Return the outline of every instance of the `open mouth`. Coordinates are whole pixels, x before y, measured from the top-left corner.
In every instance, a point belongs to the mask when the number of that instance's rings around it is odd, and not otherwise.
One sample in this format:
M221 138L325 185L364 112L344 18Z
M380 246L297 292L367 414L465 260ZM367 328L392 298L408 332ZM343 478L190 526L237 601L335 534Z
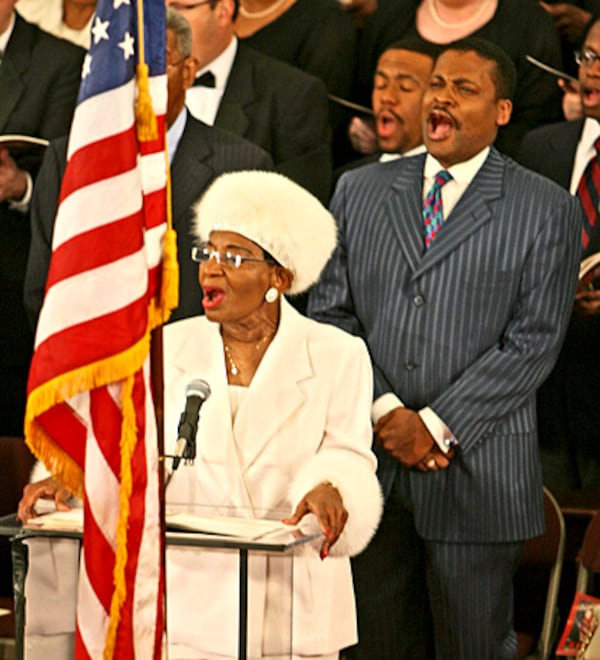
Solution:
M585 88L583 91L583 101L584 105L589 106L595 106L600 104L600 90Z
M208 286L203 288L204 295L202 300L202 304L205 310L211 310L215 308L222 302L225 297L225 293L221 288Z
M432 111L428 118L428 134L430 139L435 140L442 140L446 138L455 127L455 123L452 117L446 113L438 111Z
M377 133L380 138L388 138L394 133L398 126L403 121L396 115L389 111L382 111L377 117Z

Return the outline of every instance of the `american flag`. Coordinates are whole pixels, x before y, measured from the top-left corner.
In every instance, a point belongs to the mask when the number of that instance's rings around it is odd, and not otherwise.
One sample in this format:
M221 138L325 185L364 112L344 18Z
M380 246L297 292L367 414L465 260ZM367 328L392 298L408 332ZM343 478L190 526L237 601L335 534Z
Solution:
M62 184L53 237L52 257L29 378L25 428L27 443L55 477L84 499L84 538L79 580L75 650L75 658L161 658L164 622L162 552L159 506L159 467L156 425L150 387L149 347L151 330L165 320L177 301L169 298L177 284L166 274L165 261L176 273L173 232L167 228L166 194L165 119L167 101L164 0L99 0L91 30L91 48L84 62L80 92L69 140L67 165Z

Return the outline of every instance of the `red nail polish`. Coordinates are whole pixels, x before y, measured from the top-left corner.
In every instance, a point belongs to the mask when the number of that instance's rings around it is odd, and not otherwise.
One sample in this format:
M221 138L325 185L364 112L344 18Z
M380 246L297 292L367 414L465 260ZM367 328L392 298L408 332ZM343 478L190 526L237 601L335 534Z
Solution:
M326 547L325 549L322 549L320 555L321 560L324 560L328 555L329 551Z

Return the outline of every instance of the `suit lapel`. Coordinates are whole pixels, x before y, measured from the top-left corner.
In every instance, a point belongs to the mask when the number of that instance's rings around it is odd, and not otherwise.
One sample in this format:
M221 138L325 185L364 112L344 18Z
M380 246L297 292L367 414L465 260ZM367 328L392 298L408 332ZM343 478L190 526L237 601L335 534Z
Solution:
M258 459L280 428L284 426L305 401L305 394L302 387L302 382L314 376L308 354L306 328L302 317L283 299L280 325L276 335L266 352L256 372L243 404L238 412L234 428L240 446L243 446L243 470L249 470ZM260 433L256 433L256 429L260 429Z
M5 127L25 89L20 78L28 68L31 57L31 31L26 23L17 15L13 31L7 46L0 68L0 133L5 132Z
M493 218L490 203L502 196L504 164L500 155L493 148L484 164L469 185L448 217L442 229L430 248L424 255L418 267L413 274L413 279L418 277L444 259L475 232Z
M393 230L397 238L407 264L411 271L416 271L422 258L424 248L421 213L422 197L421 193L423 169L425 157L421 156L399 162L399 175L392 184L390 194L384 205Z
M212 386L209 404L202 408L199 426L202 445L197 448L205 458L207 466L224 464L224 469L218 478L226 478L228 485L227 492L230 498L230 504L252 510L253 502L245 484L240 453L234 439L231 424L232 417L223 349L218 324L206 321L207 331L202 333L201 338L191 335L186 338L179 350L173 357L173 364L184 380L189 379L191 364L202 365L202 376ZM183 391L188 382L175 383L170 386L176 386L179 391Z
M221 129L226 130L240 136L244 136L250 124L251 112L250 108L254 101L254 94L252 82L253 78L252 68L244 56L244 46L238 43L238 49L234 61L215 120L214 125Z
M548 141L546 157L550 159L550 165L553 171L553 179L563 187L568 190L570 189L571 178L577 147L583 128L584 120L572 122L566 122L561 128L561 130L553 133Z
M213 150L208 140L208 133L210 129L204 130L204 126L195 120L188 114L187 122L172 163L172 175L177 187L177 194L173 195L173 218L175 230L189 232L188 221L190 208L197 199L199 194L215 176L215 172L211 164L213 159Z

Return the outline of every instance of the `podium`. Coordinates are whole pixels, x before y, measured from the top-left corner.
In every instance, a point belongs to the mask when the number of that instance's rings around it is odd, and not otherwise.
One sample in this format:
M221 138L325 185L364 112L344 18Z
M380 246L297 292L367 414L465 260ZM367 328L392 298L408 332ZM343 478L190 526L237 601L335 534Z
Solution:
M237 589L238 595L237 622L230 622L232 626L237 623L237 657L243 660L252 656L248 651L250 640L248 635L250 583L249 562L265 560L279 566L283 587L277 594L278 598L276 606L279 614L278 645L285 647L291 657L292 641L292 614L294 557L303 545L320 536L320 534L305 535L296 528L289 530L275 530L255 538L228 536L221 534L210 534L193 531L177 531L168 529L166 536L167 553L178 548L194 549L208 557L212 553L237 555ZM15 597L15 644L17 660L24 657L24 643L26 628L26 605L25 601L26 583L30 559L27 545L30 539L47 538L52 546L52 540L70 539L80 546L83 536L80 530L41 528L20 525L14 515L0 517L0 536L7 536L12 540L13 574ZM226 516L233 513L240 514L240 510L233 512L225 508L180 505L178 509L197 515L208 517L217 515ZM268 511L264 517L273 520L279 520L290 512ZM202 599L202 594L198 594L198 607L208 606ZM167 613L170 599L175 598L167 593ZM242 523L248 518L240 517ZM250 619L252 613L250 602Z

